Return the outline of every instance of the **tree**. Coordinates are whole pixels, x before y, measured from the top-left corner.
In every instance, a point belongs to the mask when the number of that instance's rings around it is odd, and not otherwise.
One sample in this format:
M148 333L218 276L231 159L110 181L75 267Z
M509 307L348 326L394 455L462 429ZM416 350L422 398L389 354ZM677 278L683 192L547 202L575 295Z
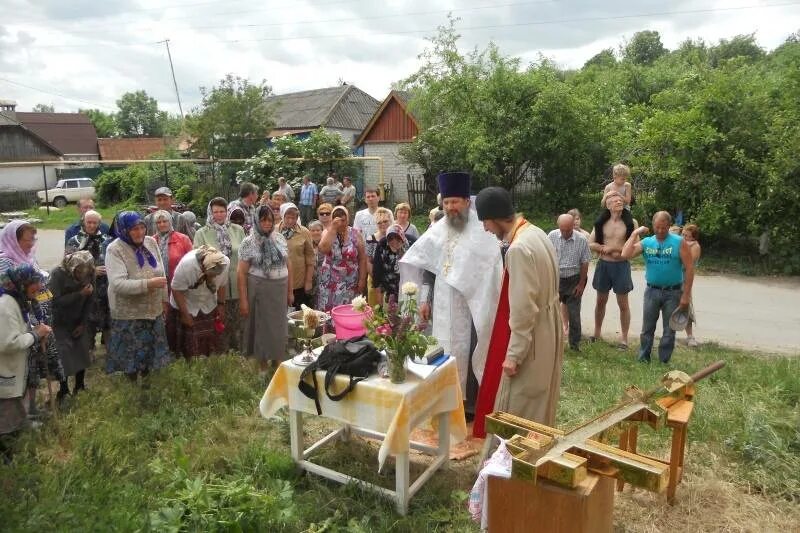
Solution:
M97 109L80 109L79 112L87 116L94 126L98 137L105 138L119 136L119 128L114 113L106 113Z
M729 40L725 39L721 39L718 44L710 49L709 60L712 67L717 67L723 62L730 59L738 57L743 57L751 62L755 62L766 56L765 52L756 42L753 33L748 35L738 35Z
M124 93L117 103L118 111L116 119L121 135L126 136L148 136L159 137L164 134L164 124L167 113L159 110L157 101L141 89L140 91Z
M639 32L635 33L630 42L624 47L623 54L624 59L629 61L635 64L646 65L652 64L655 60L664 55L668 52L661 42L660 35L657 31L649 30Z
M217 86L210 89L201 86L202 104L193 111L193 116L187 120L187 128L196 140L192 149L197 152L218 158L244 158L252 156L265 146L267 135L274 125L271 108L267 105L266 98L272 92L265 80L256 85L251 84L248 80L228 74Z
M45 104L39 103L32 108L32 112L39 113L54 113L56 108L51 104Z
M586 61L583 68L585 69L594 65L602 68L606 68L615 66L617 62L613 49L607 48Z

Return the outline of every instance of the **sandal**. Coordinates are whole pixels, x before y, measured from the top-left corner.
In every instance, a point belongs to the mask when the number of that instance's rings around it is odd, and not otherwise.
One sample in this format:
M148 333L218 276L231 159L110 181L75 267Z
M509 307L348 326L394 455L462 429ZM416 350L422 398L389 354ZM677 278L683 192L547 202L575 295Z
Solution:
M627 343L621 342L617 344L616 348L620 351L628 351L629 347Z

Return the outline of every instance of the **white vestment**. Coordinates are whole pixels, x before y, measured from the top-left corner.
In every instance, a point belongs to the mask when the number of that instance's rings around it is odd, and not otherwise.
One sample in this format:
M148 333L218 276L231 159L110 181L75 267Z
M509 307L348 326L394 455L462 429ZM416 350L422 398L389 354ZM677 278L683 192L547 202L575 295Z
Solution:
M468 223L460 233L451 228L446 219L442 219L433 225L409 248L400 261L401 285L410 280L420 286L424 269L436 275L433 303L433 334L446 353L455 356L463 394L466 394L466 386L472 324L477 332L477 344L472 355L472 370L480 384L482 377L502 281L502 261L499 244L495 236L485 231L474 210L470 207Z

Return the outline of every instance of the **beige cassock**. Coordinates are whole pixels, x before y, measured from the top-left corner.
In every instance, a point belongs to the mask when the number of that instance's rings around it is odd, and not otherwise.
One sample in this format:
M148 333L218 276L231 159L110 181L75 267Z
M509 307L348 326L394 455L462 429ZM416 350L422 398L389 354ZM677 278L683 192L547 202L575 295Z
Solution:
M509 276L510 321L511 337L505 358L518 362L517 374L511 378L503 374L496 399L495 408L542 424L553 425L559 396L564 342L558 295L558 263L555 251L546 234L537 226L527 225L521 229L506 253L506 263Z

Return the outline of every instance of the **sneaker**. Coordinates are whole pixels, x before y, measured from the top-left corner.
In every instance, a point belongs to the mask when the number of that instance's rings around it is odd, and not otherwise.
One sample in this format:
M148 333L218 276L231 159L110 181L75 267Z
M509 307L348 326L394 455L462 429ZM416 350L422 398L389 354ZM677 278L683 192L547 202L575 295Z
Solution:
M688 347L690 347L694 348L699 346L699 344L693 336L691 336L687 338L687 343Z

